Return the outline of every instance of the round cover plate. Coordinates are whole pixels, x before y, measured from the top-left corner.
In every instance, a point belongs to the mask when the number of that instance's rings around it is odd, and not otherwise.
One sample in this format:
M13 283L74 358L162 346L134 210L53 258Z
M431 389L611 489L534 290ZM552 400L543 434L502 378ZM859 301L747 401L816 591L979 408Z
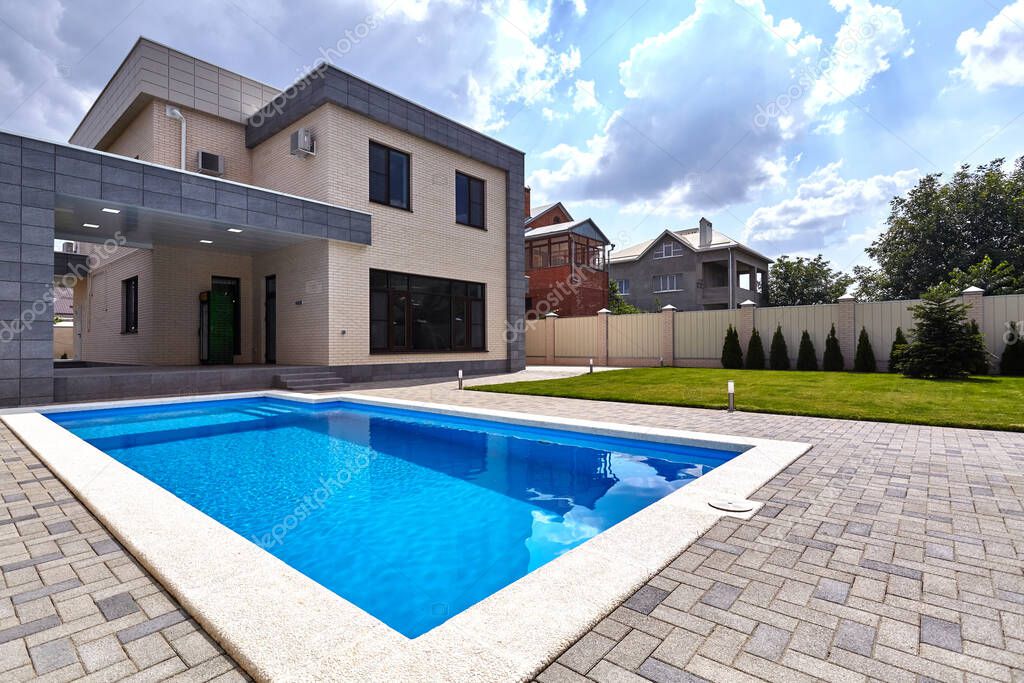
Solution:
M744 500L726 499L715 499L708 502L711 507L725 512L742 513L752 511L755 506L749 502Z

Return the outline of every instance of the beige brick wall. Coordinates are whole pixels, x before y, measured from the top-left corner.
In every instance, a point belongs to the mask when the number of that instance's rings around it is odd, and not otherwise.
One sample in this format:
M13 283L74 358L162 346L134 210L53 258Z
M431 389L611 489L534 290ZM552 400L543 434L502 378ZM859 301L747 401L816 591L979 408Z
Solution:
M153 362L153 351L162 344L156 324L155 295L152 252L145 250L125 250L123 255L102 264L93 270L85 280L84 305L76 319L81 335L82 360L107 363L146 364ZM134 276L139 277L139 331L135 334L121 334L122 308L121 293L122 281Z
M507 355L504 336L506 321L505 173L414 136L402 132L333 105L326 105L258 146L253 153L255 184L371 213L373 225L373 245L367 246L341 242L329 242L329 322L327 328L330 364L379 363L504 359ZM373 268L481 282L486 285L487 353L369 355L369 270ZM411 212L369 202L369 143L370 139L411 154ZM486 231L456 224L454 181L456 169L486 180ZM301 125L311 128L317 137L317 157L304 159L289 155L289 134Z
M187 121L186 170L198 173L198 154L200 150L222 155L224 159L224 179L248 184L252 182L252 161L250 152L245 145L245 125L176 104ZM142 160L176 168L180 168L180 122L166 115L166 100L152 100L104 151L131 157L137 156Z

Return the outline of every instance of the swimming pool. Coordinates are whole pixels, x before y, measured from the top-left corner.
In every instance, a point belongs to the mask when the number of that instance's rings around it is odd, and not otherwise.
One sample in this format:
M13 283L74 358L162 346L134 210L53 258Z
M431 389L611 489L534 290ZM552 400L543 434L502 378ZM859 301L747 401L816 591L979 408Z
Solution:
M50 419L409 638L415 638L738 455L747 447L728 449L661 443L350 402L306 403L267 397L52 413Z

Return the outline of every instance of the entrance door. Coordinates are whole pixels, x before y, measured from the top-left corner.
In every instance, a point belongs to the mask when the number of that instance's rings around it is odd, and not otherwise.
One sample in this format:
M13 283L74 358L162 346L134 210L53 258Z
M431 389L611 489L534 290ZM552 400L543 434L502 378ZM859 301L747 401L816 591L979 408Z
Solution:
M265 332L265 362L268 364L276 364L276 358L276 275L270 275L265 277L265 314L264 318Z
M209 305L208 362L216 364L231 364L235 355L240 353L240 279L219 277L214 276L212 280Z

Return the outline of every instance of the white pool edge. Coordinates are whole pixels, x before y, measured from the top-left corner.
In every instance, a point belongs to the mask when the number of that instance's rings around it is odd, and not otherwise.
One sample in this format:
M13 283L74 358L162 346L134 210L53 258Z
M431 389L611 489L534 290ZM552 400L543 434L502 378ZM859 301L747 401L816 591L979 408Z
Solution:
M260 680L525 681L640 587L725 515L706 505L712 498L747 498L810 448L808 444L461 407L345 393L306 395L279 390L89 403L0 411L0 418L251 675ZM344 401L665 443L708 446L750 446L749 450L492 595L415 640L408 639L170 493L38 413L258 397L264 396L313 403Z

